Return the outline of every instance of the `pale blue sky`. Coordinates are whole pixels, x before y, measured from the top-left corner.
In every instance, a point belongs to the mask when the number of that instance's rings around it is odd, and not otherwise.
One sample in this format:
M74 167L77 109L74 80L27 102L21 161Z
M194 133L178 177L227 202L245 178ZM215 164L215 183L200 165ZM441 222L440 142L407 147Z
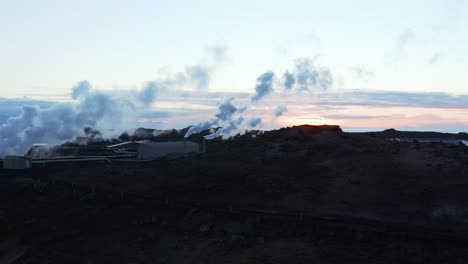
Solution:
M336 79L333 89L362 89L408 91L436 91L460 94L466 93L468 81L468 4L461 0L370 1L313 1L309 0L269 1L149 1L84 0L80 1L52 0L30 1L18 0L12 1L0 0L0 97L20 97L26 94L42 94L67 93L72 85L85 78L99 88L136 87L147 81L158 78L158 71L162 68L179 71L187 65L199 63L206 49L215 45L226 45L229 60L218 68L209 87L210 91L252 91L257 75L267 70L284 71L299 57L318 57L318 61L332 70ZM373 74L359 79L352 69L357 67Z

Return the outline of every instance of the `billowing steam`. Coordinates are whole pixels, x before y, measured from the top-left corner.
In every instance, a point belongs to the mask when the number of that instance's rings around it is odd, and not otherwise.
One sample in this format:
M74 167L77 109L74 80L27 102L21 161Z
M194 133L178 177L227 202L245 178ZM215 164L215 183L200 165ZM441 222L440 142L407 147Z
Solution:
M99 127L110 123L115 128L119 128L125 120L124 116L129 116L129 113L135 113L138 104L138 100L133 101L117 95L101 91L93 90L87 81L82 81L72 88L72 98L76 100L76 103L64 103L56 104L48 108L42 108L31 106L24 106L21 114L16 117L9 118L6 123L0 126L0 155L23 153L35 143L40 143L57 144L74 138L83 134L83 129L87 127Z
M104 137L114 135L109 135L110 128L118 133L132 128L129 124L133 125L139 114L155 103L160 95L176 88L189 86L198 89L202 89L208 86L213 72L217 63L225 60L225 47L215 47L210 50L210 54L203 59L199 64L185 67L183 71L163 78L148 82L140 90L126 91L105 91L93 89L88 81L80 82L72 88L71 95L73 102L69 103L59 103L47 108L42 108L35 106L24 106L22 113L18 116L9 118L5 124L0 125L0 156L11 154L23 154L35 143L59 144L83 135L83 129L88 127L102 131ZM228 137L251 128L257 128L262 126L262 119L257 111L262 107L250 107L259 103L275 92L293 91L302 92L329 88L333 83L332 73L327 69L316 65L313 60L304 58L296 61L292 71L285 71L283 75L278 75L272 71L268 71L262 74L256 79L255 90L246 105L235 105L236 98L230 98L218 105L218 111L213 118L191 127L184 137L209 129L217 129L211 134L205 138ZM273 112L275 116L280 116L287 112L287 105L279 105ZM256 113L249 112L249 108Z
M244 120L245 119L241 116L240 116L236 118L233 118L227 121L227 125L218 129L215 133L214 133L204 137L207 139L211 139L215 138L219 136L226 137L224 138L229 137L233 135L234 132L236 134Z
M251 104L256 104L275 91L281 91L281 89L275 89L274 84L278 83L286 90L294 90L297 92L307 91L312 92L317 89L325 90L333 85L333 76L330 70L324 67L317 66L314 61L308 58L297 59L292 71L286 70L282 76L281 80L274 81L276 74L272 71L268 71L260 75L256 80L255 91L251 98ZM246 125L242 127L243 119L242 113L248 110L249 106L245 106L241 111L232 104L235 98L231 98L218 106L218 112L213 119L200 123L190 128L184 137L188 137L191 135L216 126L221 128L217 129L216 132L205 137L208 139L220 136L227 137L246 129L261 126L263 120L259 117L250 118ZM279 117L288 111L287 105L280 105L273 111L274 117Z
M91 127L106 133L110 128L118 132L132 128L127 126L137 120L139 113L152 105L157 99L159 95L169 89L184 86L190 86L199 89L207 87L212 73L216 65L224 60L226 47L213 47L198 65L188 66L183 71L158 80L148 82L141 89L130 92L118 91L104 91L93 89L88 81L82 81L73 87L71 93L72 103L59 103L47 108L42 108L34 106L24 106L22 113L18 116L9 118L5 124L0 125L0 156L11 154L24 154L34 143L46 143L50 145L59 144L83 135L83 128ZM223 122L230 118L228 113L225 117L220 117ZM213 127L214 123L207 123L205 127Z
M136 92L135 95L138 100L143 103L144 106L150 106L165 89L165 85L161 83L155 81L151 81L151 82L146 83L144 87L139 91Z
M226 136L230 135L232 131L236 131L243 122L244 118L240 114L245 111L246 107L236 107L233 103L235 98L231 97L224 102L218 105L218 111L214 118L203 122L191 127L186 133L185 137L188 137L193 134L215 127L220 127L216 132L206 137L207 138L213 138L221 135Z

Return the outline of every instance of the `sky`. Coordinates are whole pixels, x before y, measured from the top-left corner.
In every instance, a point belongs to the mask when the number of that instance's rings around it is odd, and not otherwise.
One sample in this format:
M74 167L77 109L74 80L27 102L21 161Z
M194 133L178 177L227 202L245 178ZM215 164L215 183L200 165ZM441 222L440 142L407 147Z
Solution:
M143 89L151 82L165 83L165 89L158 90L158 97L126 126L146 126L160 128L180 128L206 121L213 117L228 98L235 96L238 110L247 105L249 111L234 113L243 119L261 118L260 128L266 129L290 125L332 123L349 130L376 130L388 128L458 132L468 130L468 24L468 2L461 0L403 1L337 0L325 1L303 0L277 1L222 1L216 0L180 1L136 0L132 1L102 0L69 1L65 0L15 1L0 0L0 98L0 123L6 123L10 116L21 115L23 105L54 104L54 102L76 104L78 99L71 97L71 88L83 80L88 81L94 89L112 94ZM291 90L281 84L285 70L300 72L298 65L306 58L315 70L330 75L330 83L324 87L297 87ZM258 94L259 76L270 71L274 73L271 89L254 100L252 94ZM280 115L273 114L280 105L288 109Z

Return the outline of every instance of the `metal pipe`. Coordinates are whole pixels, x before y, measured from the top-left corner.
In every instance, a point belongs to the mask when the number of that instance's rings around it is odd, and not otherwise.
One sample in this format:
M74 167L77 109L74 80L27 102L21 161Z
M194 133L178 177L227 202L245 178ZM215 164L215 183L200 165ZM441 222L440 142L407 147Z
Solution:
M39 164L50 163L69 162L88 161L105 161L111 163L113 163L108 158L102 157L100 158L92 158L74 159L49 159L51 160L46 159L34 160L33 159L32 164Z

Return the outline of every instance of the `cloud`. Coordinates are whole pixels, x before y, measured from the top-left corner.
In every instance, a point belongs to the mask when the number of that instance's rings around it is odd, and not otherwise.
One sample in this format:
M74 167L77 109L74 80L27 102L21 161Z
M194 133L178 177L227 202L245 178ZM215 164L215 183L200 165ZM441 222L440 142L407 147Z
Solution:
M78 83L72 88L72 99L77 99L83 96L84 96L88 95L91 88L91 86L89 82L85 80Z
M330 105L350 105L373 106L399 106L420 107L443 108L457 108L464 109L468 108L468 95L455 95L439 92L410 92L388 91L357 90L353 91L343 91L321 95L319 104Z
M260 117L254 117L250 119L249 122L249 126L253 128L259 126L262 122L262 118Z
M414 37L414 32L412 29L408 28L400 32L397 39L397 47L402 48L403 48L408 45L408 44Z
M232 97L228 99L223 103L218 106L218 113L215 115L217 119L218 119L221 121L226 121L231 119L233 115L237 112L238 109L233 105L233 101L236 99Z
M274 114L277 118L278 117L282 115L288 111L288 109L286 105L280 105L275 109Z
M267 71L259 76L257 79L257 83L255 89L255 93L252 97L251 100L254 102L258 101L263 98L269 94L273 91L273 79L275 75L273 71Z
M23 106L28 105L34 105L40 108L47 108L57 104L57 102L37 100L25 99L12 99L0 98L0 124L5 124L9 117L19 116L23 110Z
M164 89L164 85L161 83L154 81L149 81L151 82L147 82L141 90L137 91L135 95L139 101L141 101L145 106L149 106L150 105L155 101L157 97Z
M385 118L389 118L392 116L388 115L356 115L348 114L350 115L344 114L327 114L323 115L324 118L335 119L373 119L380 118L378 119Z
M415 33L413 32L415 31L410 28L405 28L407 29L402 30L397 37L395 48L395 61L398 62L404 54L406 49L409 44L414 38Z
M286 71L283 75L283 84L285 88L285 89L289 89L293 88L294 85L296 81L294 75L290 73L288 72L290 71Z
M365 81L371 78L375 77L375 73L368 70L361 66L356 66L358 67L350 67L350 70L357 78Z
M296 61L294 73L295 78L298 85L301 90L311 90L319 88L322 89L328 89L333 83L333 77L331 71L328 69L323 67L319 67L315 65L314 61L308 58L301 58Z
M211 71L207 66L198 64L200 65L198 65L188 66L185 71L187 79L189 82L193 82L198 89L202 89L208 87L208 86L210 79Z
M199 90L205 90L209 85L216 68L218 67L227 60L227 45L217 45L207 49L202 59L196 64L186 66L183 71L175 73L166 73L166 77L159 79L147 83L152 86L148 88L147 92L156 95L166 90L167 87L175 88L186 87L186 86L193 87ZM150 90L155 89L155 92Z
M441 56L442 55L438 52L434 52L436 53L433 53L430 57L428 61L429 64L435 64L440 60Z
M331 72L328 68L319 66L314 62L316 61L307 57L303 57L296 60L292 71L286 70L282 76L281 83L285 90L292 90L295 86L299 89L295 91L312 91L318 89L325 90L333 85L333 76ZM269 71L264 73L257 78L257 84L255 88L255 93L252 97L252 101L254 102L258 101L267 95L272 93L274 89L273 84L273 80L276 75L273 71Z
M208 48L207 51L208 55L213 62L213 63L218 64L225 62L228 60L228 49L227 45L223 44L219 44Z

